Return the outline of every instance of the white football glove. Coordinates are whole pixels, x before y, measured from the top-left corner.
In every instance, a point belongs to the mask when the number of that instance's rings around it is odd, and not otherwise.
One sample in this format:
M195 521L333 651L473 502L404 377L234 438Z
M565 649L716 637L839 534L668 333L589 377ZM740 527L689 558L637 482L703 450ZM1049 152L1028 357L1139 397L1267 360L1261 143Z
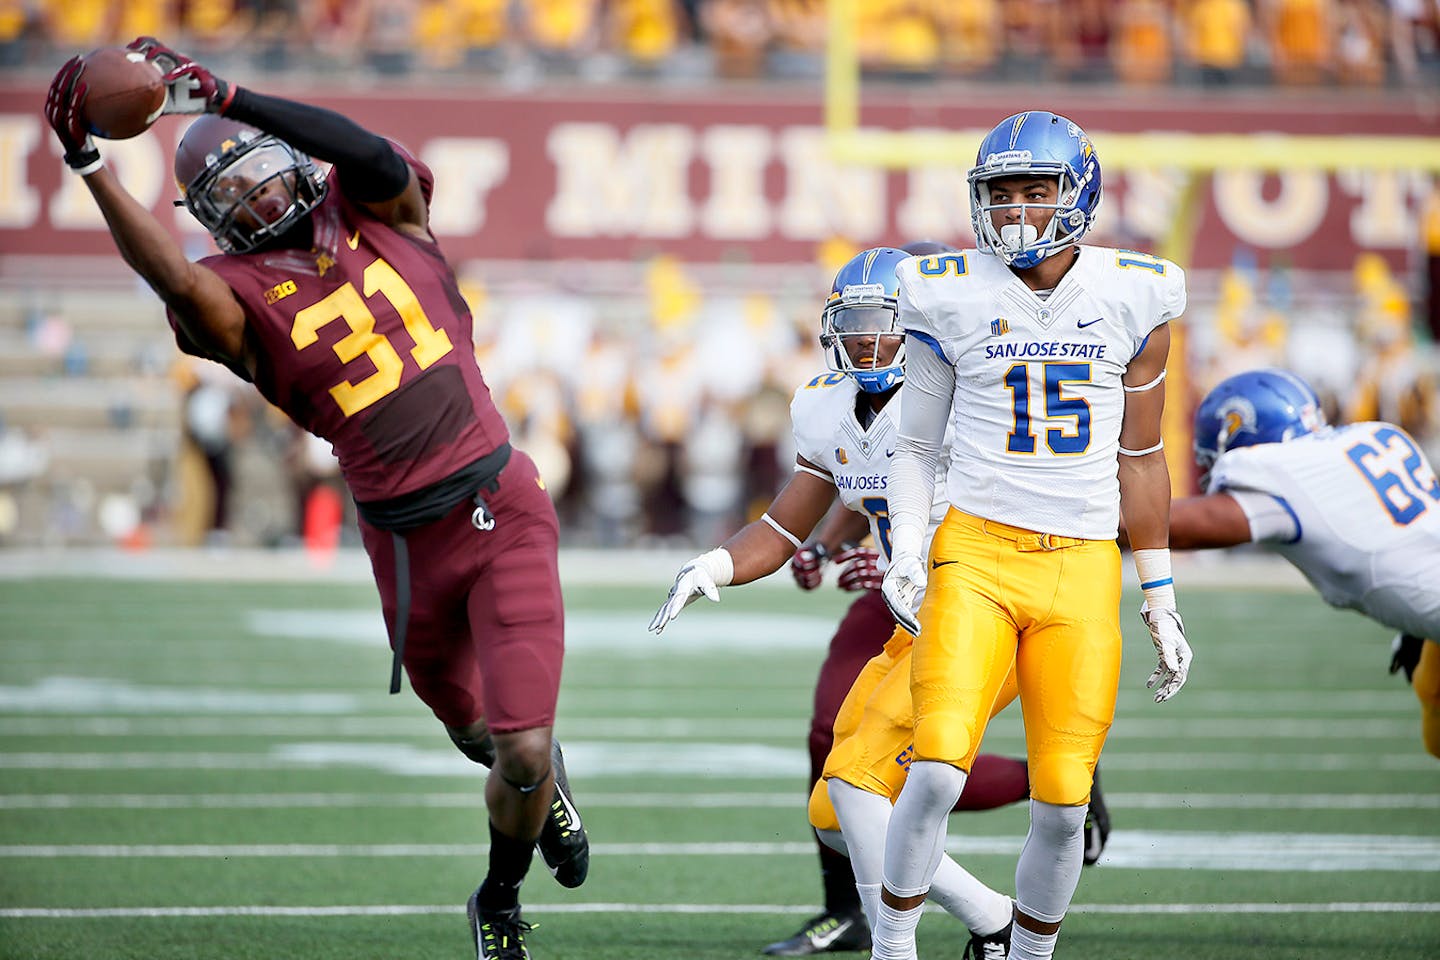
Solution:
M916 612L919 599L927 586L927 577L923 559L919 554L908 553L895 555L885 573L881 585L882 597L897 622L901 627L914 636L919 636L920 626Z
M652 619L648 629L658 634L662 633L666 625L678 616L682 610L701 595L716 603L720 598L718 588L729 584L733 577L733 560L730 554L721 547L686 562L677 573L666 600Z
M1151 609L1147 603L1143 603L1140 613L1149 631L1159 658L1157 666L1145 685L1149 689L1154 689L1156 703L1166 701L1179 691L1186 681L1192 660L1192 651L1185 638L1183 622L1177 610L1171 608Z

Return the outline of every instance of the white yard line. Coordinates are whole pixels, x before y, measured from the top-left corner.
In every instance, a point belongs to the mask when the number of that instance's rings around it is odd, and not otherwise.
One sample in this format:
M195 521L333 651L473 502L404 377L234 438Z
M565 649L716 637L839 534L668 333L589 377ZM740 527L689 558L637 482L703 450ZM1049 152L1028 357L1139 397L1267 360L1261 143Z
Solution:
M440 737L440 725L424 716L329 715L135 715L128 710L125 715L29 715L0 717L0 736L109 738L160 737L365 737L369 738ZM1106 741L1240 738L1273 740L1418 739L1418 711L1407 700L1405 716L1312 719L1293 717L1190 716L1179 718L1120 717ZM750 716L724 719L587 717L568 714L561 718L560 740L568 746L572 741L567 732L583 731L586 738L658 740L713 738L720 729L729 737L750 740L792 740L804 736L810 720L803 716ZM997 727L989 734L1019 737L1021 731ZM96 713L92 708L76 705L81 712Z
M397 793L122 794L0 794L0 809L133 809L137 810L203 809L476 808L482 801L478 790L468 792ZM1107 793L1104 800L1111 809L1358 810L1417 810L1440 809L1440 793L1377 794L1173 793ZM798 790L779 792L667 793L594 792L586 790L577 796L585 809L692 809L805 808L808 799Z
M1107 846L1102 862L1129 869L1178 869L1220 871L1261 871L1322 872L1371 871L1425 873L1440 872L1440 837L1406 835L1116 830ZM0 859L79 859L360 858L481 858L489 851L485 844L37 844L0 846ZM814 856L813 842L733 842L697 843L595 843L591 849L595 856L625 857ZM946 849L960 856L990 855L1012 857L1019 853L1023 838L951 835Z
M148 907L107 908L0 908L0 919L30 919L273 917L375 917L461 914L464 908L454 905L353 905L300 907L270 906ZM1234 914L1305 914L1328 913L1363 914L1417 914L1440 913L1440 902L1374 902L1101 904L1071 904L1069 914L1185 915ZM527 905L527 912L536 915L598 913L756 915L812 915L818 908L813 905L744 904L674 904L600 902ZM928 911L937 912L939 907L927 906Z
M319 769L369 769L400 776L474 777L476 768L453 750L421 748L401 743L324 743L283 743L266 752L22 752L0 753L0 769L89 770L205 769L210 770ZM801 746L680 742L665 743L581 741L566 743L567 767L573 777L591 779L621 776L692 777L713 779L768 778L803 775L808 762ZM1417 745L1413 752L1383 753L1361 748L1349 753L1155 752L1107 752L1102 764L1105 770L1146 771L1430 771L1436 762Z

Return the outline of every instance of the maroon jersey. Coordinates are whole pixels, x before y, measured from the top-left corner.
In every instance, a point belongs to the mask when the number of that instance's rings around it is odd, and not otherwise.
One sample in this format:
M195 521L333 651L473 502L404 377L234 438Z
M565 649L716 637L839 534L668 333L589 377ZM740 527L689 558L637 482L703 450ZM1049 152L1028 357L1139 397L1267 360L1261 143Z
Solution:
M360 502L386 500L431 485L497 448L509 437L475 360L471 316L437 244L398 232L343 196L332 170L326 199L310 214L315 248L213 256L200 261L227 281L245 311L249 333L259 355L256 388L301 427L331 442L353 496ZM430 169L400 149L418 176L428 205L433 186ZM182 351L197 351L176 327Z

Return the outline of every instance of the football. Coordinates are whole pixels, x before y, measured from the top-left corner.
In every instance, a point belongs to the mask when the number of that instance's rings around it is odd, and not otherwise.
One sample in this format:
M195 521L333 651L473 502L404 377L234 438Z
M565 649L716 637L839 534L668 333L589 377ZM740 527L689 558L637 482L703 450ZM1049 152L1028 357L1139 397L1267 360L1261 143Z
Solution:
M84 69L80 79L88 87L82 109L83 118L92 133L98 137L115 140L133 137L144 131L160 116L165 100L166 90L158 66L145 60L144 55L118 47L104 47L91 52L83 57Z

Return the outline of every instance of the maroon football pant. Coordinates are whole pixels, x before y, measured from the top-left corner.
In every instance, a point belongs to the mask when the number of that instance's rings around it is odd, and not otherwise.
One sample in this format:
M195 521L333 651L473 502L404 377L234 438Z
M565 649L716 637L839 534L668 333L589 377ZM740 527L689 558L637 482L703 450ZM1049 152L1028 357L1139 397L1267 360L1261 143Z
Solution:
M506 733L553 725L563 658L563 606L557 566L558 524L555 511L531 458L517 449L500 475L498 490L482 494L496 521L493 530L481 531L470 522L474 504L468 497L442 519L404 534L409 560L411 598L403 665L416 694L446 726L462 727L484 717L491 732ZM361 521L359 527L371 562L392 644L396 631L395 545L392 534Z

